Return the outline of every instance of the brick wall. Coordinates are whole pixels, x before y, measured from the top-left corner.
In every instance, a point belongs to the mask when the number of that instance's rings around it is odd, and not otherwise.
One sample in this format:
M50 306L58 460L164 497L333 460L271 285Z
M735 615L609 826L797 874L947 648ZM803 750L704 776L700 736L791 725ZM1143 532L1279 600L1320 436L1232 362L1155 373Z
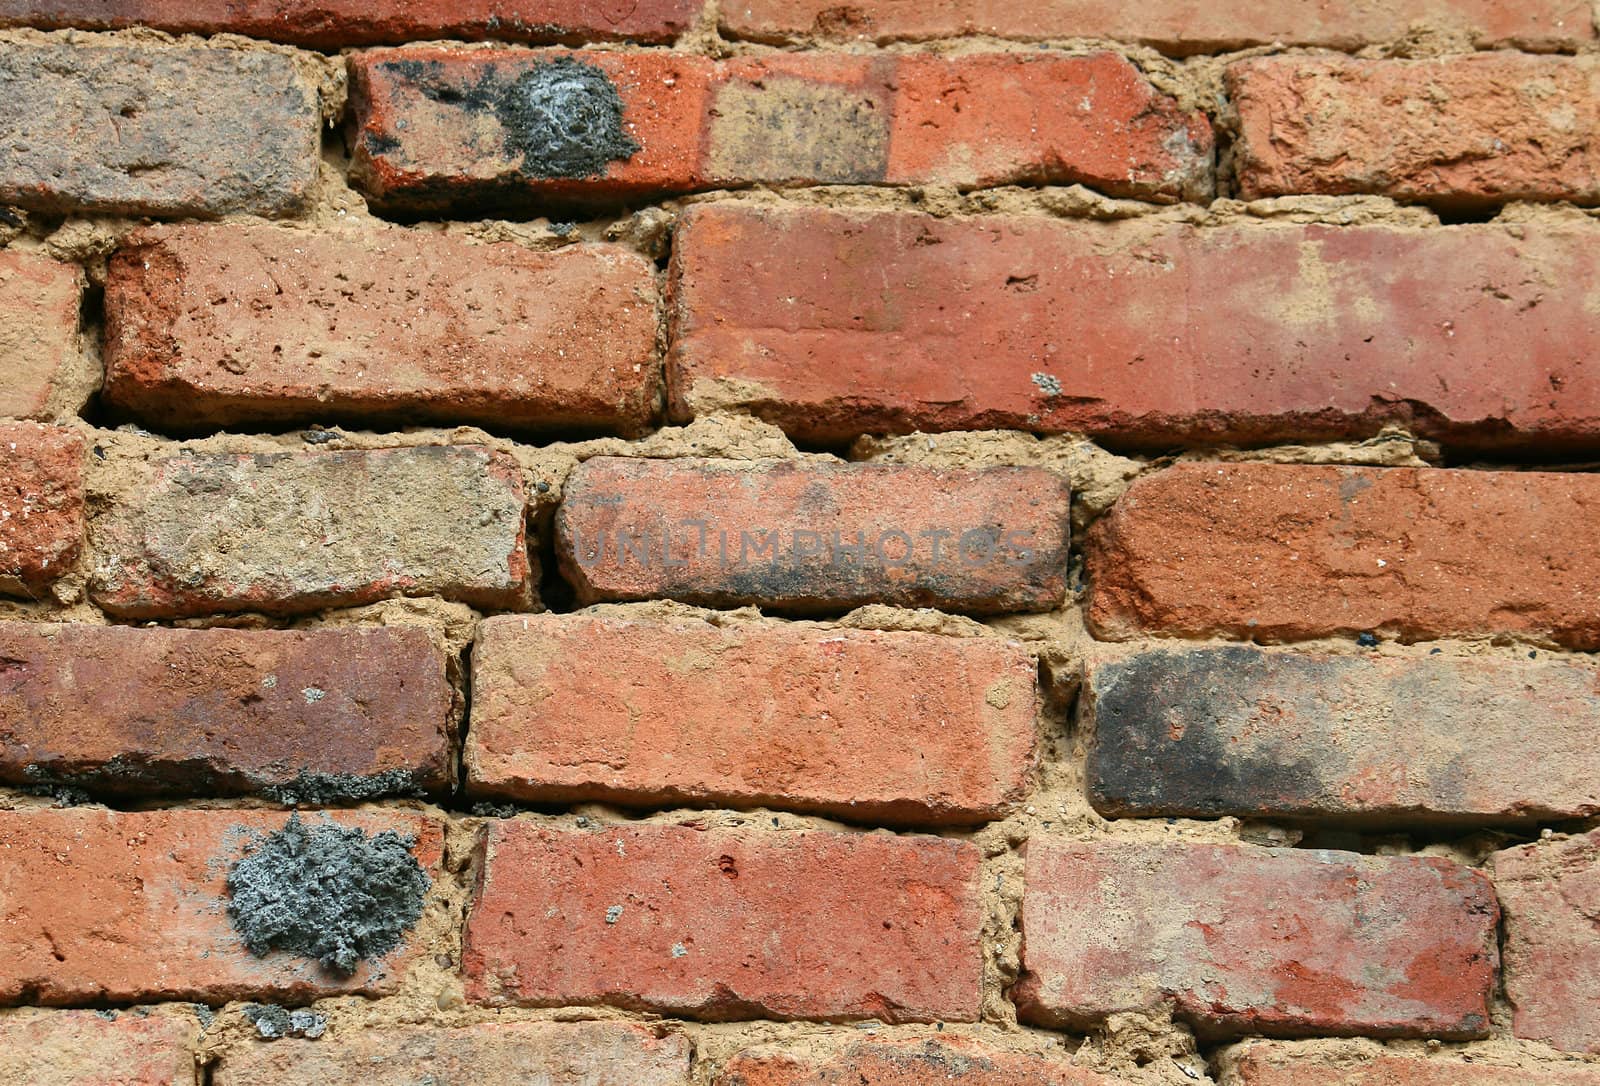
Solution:
M1033 0L145 0L0 3L0 1083L58 1086L827 1086L1600 1086L1600 116L1600 12L1588 0L1328 2Z

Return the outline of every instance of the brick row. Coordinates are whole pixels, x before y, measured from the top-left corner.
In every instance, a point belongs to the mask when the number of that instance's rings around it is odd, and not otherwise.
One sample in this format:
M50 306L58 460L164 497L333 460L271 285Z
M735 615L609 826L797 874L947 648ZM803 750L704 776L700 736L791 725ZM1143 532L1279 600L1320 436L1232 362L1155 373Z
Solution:
M1585 474L1404 468L1384 469L1263 464L1185 464L1142 477L1092 529L1086 543L1090 625L1100 637L1123 640L1145 635L1289 640L1371 631L1408 640L1504 633L1536 637L1585 651L1600 648L1600 543L1592 529L1600 504L1600 477Z
M398 1026L355 1030L341 1029L336 1038L283 1040L236 1046L224 1052L210 1079L215 1086L407 1086L423 1083L484 1083L493 1086L530 1081L559 1086L690 1086L691 1044L680 1034L659 1035L649 1026L604 1022L560 1023L492 1022L460 1027Z
M1310 8L1293 0L1220 0L1199 6L1187 0L1155 0L1135 5L1106 0L944 0L936 4L900 0L730 0L721 7L721 28L729 36L784 43L814 37L825 39L918 40L981 34L1028 40L1105 38L1146 44L1177 55L1226 51L1276 43L1348 50L1405 37L1418 26L1470 38L1477 48L1514 46L1535 49L1568 49L1595 40L1593 15L1584 0L1547 0L1509 5L1493 0L1402 0L1375 6L1356 0L1331 0Z
M78 267L22 250L0 251L0 417L46 420L72 416L82 408L97 381L84 354L79 334L79 311L85 276Z
M240 34L323 49L435 39L491 39L545 42L624 40L649 43L670 41L689 26L701 7L701 0L631 0L625 3L578 0L385 0L359 3L349 0L191 0L120 0L115 6L83 0L0 0L0 26L71 27L104 30L144 25L175 33Z
M665 597L714 606L751 603L794 612L840 611L871 603L937 607L977 613L1050 610L1064 599L1070 500L1064 479L1031 467L959 470L817 461L658 460L598 457L586 461L569 476L555 523L560 566L584 602Z
M173 810L122 813L97 807L60 810L19 809L0 812L0 881L7 889L0 906L0 1002L48 1005L198 999L215 1005L232 999L307 1000L338 993L392 994L421 949L414 931L400 947L375 961L361 962L348 977L284 949L254 957L232 925L227 908L229 869L262 837L284 827L284 814L257 810ZM326 820L374 834L389 830L415 841L412 854L431 878L439 877L444 830L437 820L398 811L306 815L308 826Z
M1129 61L1115 54L975 54L956 56L805 54L714 60L687 54L419 49L368 52L352 57L353 179L381 207L416 211L488 204L619 201L754 184L940 184L971 188L1020 183L1082 183L1117 194L1169 201L1210 195L1214 138L1206 119L1157 91Z
M1092 667L1080 703L1080 720L1090 733L1086 787L1096 810L1115 816L1282 817L1352 821L1480 823L1512 820L1585 818L1600 814L1600 771L1592 738L1600 724L1600 671L1587 661L1430 656L1416 658L1270 653L1243 646L1149 651Z
M116 214L167 217L213 217L231 213L283 216L301 210L308 201L320 159L321 108L317 92L292 57L273 52L184 46L104 44L81 38L71 43L8 42L0 57L0 80L9 88L0 117L0 202L50 214Z
M1596 304L1588 285L1600 271L1600 231L1591 228L1472 226L1438 229L1264 225L1208 228L1149 222L1093 223L1010 217L938 218L921 214L707 205L689 210L677 231L672 264L669 381L671 416L681 421L728 408L752 412L809 441L846 441L861 433L1006 428L1045 433L1086 432L1120 444L1161 448L1205 442L1265 443L1365 436L1398 421L1429 437L1476 447L1552 449L1600 443L1600 389L1584 354Z
M106 400L111 407L166 432L252 425L338 421L367 425L416 421L466 422L527 431L597 431L635 434L655 417L660 399L654 267L643 258L619 246L594 245L541 254L514 243L476 244L445 236L393 229L344 234L230 225L157 228L127 238L111 263L106 286Z
M494 1005L609 1006L714 1020L758 1018L850 1020L873 1018L891 1022L974 1021L979 1013L981 970L978 847L966 842L927 837L722 829L695 825L622 825L587 831L559 830L524 821L492 821L485 831L478 881L466 927L463 965L469 999Z
M1203 1037L1344 1035L1459 1038L1486 1037L1498 962L1496 932L1499 910L1489 881L1482 873L1443 859L1203 844L1069 841L1036 836L1028 842L1022 916L1024 976L1012 992L1025 1021L1050 1027L1089 1028L1113 1014L1169 1008Z
M777 625L717 627L700 620L653 622L598 617L543 615L493 618L483 623L473 654L473 709L465 756L468 793L543 803L597 801L650 807L684 803L813 811L875 823L962 824L1002 817L1025 796L1034 759L1035 664L1021 644L979 639Z
M7 622L0 629L0 780L13 785L63 784L105 795L262 793L322 802L422 789L436 792L452 784L449 736L452 697L442 653L422 629L387 628L296 631L178 630Z

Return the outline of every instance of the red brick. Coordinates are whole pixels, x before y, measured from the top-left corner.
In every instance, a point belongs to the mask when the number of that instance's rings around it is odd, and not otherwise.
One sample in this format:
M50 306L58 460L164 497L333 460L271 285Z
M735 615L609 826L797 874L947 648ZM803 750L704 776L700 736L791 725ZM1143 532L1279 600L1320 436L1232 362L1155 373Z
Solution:
M1146 44L1180 56L1278 43L1352 50L1364 45L1404 38L1417 24L1469 36L1478 48L1513 45L1539 49L1571 48L1594 39L1593 20L1585 0L1539 0L1511 5L1498 0L1394 0L1377 6L1357 0L1325 0L1312 7L1298 0L1222 0L1201 5L1189 0L1150 0L1137 4L1106 0L882 0L728 0L721 7L721 26L729 36L781 42L812 36L834 39L866 38L882 42L982 34L1018 39L1105 38Z
M415 789L439 790L453 784L448 743L452 697L442 652L422 629L391 628L266 631L144 629L0 622L0 779L13 784L64 783L115 796L160 793L294 793L316 802Z
M1600 913L1600 835L1600 830L1554 842L1522 846L1497 853L1493 859L1493 875L1506 915L1505 960L1505 991L1514 1008L1513 1031L1516 1036L1539 1041L1568 1052L1600 1053L1600 940L1596 940L1596 918Z
M0 422L0 593L33 597L72 568L81 550L85 531L84 440L76 431L26 422Z
M95 526L96 565L91 590L96 602L114 614L136 617L184 616L226 611L303 612L409 595L438 595L487 608L512 608L528 604L530 570L525 538L525 496L519 468L505 455L470 446L427 446L384 450L248 454L184 453L150 462Z
M0 813L0 883L7 891L0 903L0 1003L58 1004L192 999L215 1004L235 999L305 1000L338 993L392 994L418 950L415 938L377 962L364 963L349 977L328 971L315 961L278 952L256 959L234 931L226 909L228 870L256 834L270 833L286 823L282 812L247 810L178 810L123 812L97 808L7 810ZM414 855L431 877L439 877L443 829L436 821L400 811L305 815L376 833L388 829L417 839Z
M1481 447L1600 446L1600 383L1586 354L1600 303L1600 229L1537 226L1462 226L1445 229L1263 225L1206 228L1152 221L1097 223L1014 217L943 219L921 214L705 205L688 210L674 236L669 373L671 415L679 420L727 409L753 412L805 440L839 442L863 433L1001 428L1090 434L1158 449L1199 442L1265 443L1367 436L1396 421L1427 437Z
M168 430L335 420L364 424L411 421L466 422L523 430L594 430L636 433L653 419L660 396L654 267L642 257L618 246L592 245L539 254L515 243L481 244L394 228L349 237L265 227L199 225L150 229L127 241L112 262L106 290L106 398L115 408Z
M483 0L215 0L119 0L113 5L100 0L0 0L0 26L77 27L108 30L144 24L174 33L233 33L325 49L344 46L438 39L496 39L540 42L629 40L643 42L669 42L689 26L701 7L701 0Z
M1022 912L1024 977L1014 991L1022 1016L1034 1024L1078 1027L1098 1023L1111 1014L1169 1006L1201 1035L1354 1035L1461 1038L1486 1036L1497 961L1497 908L1490 883L1480 872L1433 857L1372 857L1349 853L1223 845L1057 842L1035 836L1026 847L1026 884Z
M1422 60L1360 60L1349 58L1263 57L1230 66L1225 84L1240 117L1235 161L1243 198L1300 193L1371 193L1448 205L1517 200L1600 202L1600 59L1593 57L1544 57L1489 53Z
M1521 819L1558 820L1600 816L1600 755L1593 738L1600 726L1600 670L1587 661L1430 656L1415 658L1286 654L1237 646L1146 652L1091 668L1079 717L1092 735L1087 768L1089 797L1098 811L1111 815L1306 817L1364 821L1477 823Z
M194 1086L197 1073L198 1021L189 1015L151 1014L143 1010L129 1012L66 1010L39 1012L19 1012L0 1017L0 1081L31 1086Z
M469 998L477 1002L550 1006L599 1004L714 1020L757 1018L893 1021L976 1020L981 973L978 849L969 843L930 837L757 831L637 823L581 833L514 821L489 823L478 886L467 924L464 963Z
M79 337L79 311L84 276L78 267L24 251L0 250L0 416L46 419L75 415L84 405L98 378L90 374Z
M1407 640L1503 633L1545 638L1582 650L1600 649L1600 543L1592 529L1600 512L1600 477L1578 474L1428 469L1378 469L1264 464L1187 464L1144 476L1094 526L1085 549L1091 624L1100 637L1123 640L1143 633L1285 640L1370 631Z
M1522 1058L1471 1051L1463 1059L1451 1054L1416 1056L1397 1054L1370 1042L1345 1042L1341 1044L1247 1041L1220 1053L1224 1086L1597 1086L1600 1082L1600 1067L1539 1059L1528 1053Z
M775 54L718 61L691 54L466 50L439 48L371 52L352 57L354 179L383 207L427 210L479 202L607 202L761 183L944 184L967 188L1022 183L1083 183L1114 193L1168 201L1207 197L1211 192L1213 137L1206 119L1159 93L1128 60L1114 54L849 55L840 53ZM591 126L583 143L544 130L538 121L539 94L558 94L566 110L578 103L614 118Z
M935 1038L857 1041L841 1051L818 1051L815 1046L796 1047L774 1044L743 1050L728 1061L714 1086L831 1086L848 1083L854 1086L923 1086L930 1083L951 1083L957 1086L1120 1086L1125 1081L1073 1066L1065 1059L1003 1050L968 1037L952 1036Z
M0 130L0 202L52 214L88 213L208 217L237 213L279 216L295 213L306 203L319 166L321 121L318 94L294 58L274 52L154 44L104 44L81 38L69 43L9 42L0 58L0 80L9 88L5 127Z
M576 615L491 618L482 625L473 658L473 711L465 758L469 793L549 803L596 801L638 806L703 805L785 808L895 824L962 824L1002 817L1025 795L1034 758L1035 665L1029 650L1015 642L785 625L715 626L701 620L645 621Z
M537 1082L541 1086L689 1086L691 1046L679 1033L660 1036L649 1026L609 1022L554 1023L490 1022L455 1028L392 1025L360 1030L340 1030L337 1036L312 1041L292 1039L242 1045L226 1051L213 1073L213 1086L412 1086L421 1083L455 1083L500 1086Z
M560 564L584 602L665 597L715 606L748 603L794 611L842 610L872 602L978 612L1050 610L1064 598L1067 559L1069 496L1064 480L1040 469L1001 468L976 471L812 461L661 460L594 457L578 467L568 479L556 523Z

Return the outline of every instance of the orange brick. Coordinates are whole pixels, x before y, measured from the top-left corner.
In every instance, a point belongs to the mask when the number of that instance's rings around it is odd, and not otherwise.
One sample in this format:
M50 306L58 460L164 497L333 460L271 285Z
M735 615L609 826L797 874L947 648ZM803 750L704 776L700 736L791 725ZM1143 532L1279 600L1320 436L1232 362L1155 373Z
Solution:
M1023 797L1034 758L1035 663L1023 645L995 640L781 625L714 626L701 620L648 621L581 615L492 617L482 625L473 656L473 710L465 757L469 792L546 803L597 801L643 806L696 805L786 808L895 824L961 824L1001 817Z
M92 1001L197 1000L216 1004L236 999L307 1000L337 993L391 994L418 951L415 941L346 977L323 968L318 962L277 951L262 959L252 955L233 928L226 908L228 871L255 836L282 828L284 814L257 810L172 810L124 813L96 807L56 810L22 809L0 812L0 883L8 889L0 907L0 1002L57 1005ZM401 811L305 815L309 823L325 818L372 833L389 830L417 838L416 859L433 878L439 876L443 834L439 822Z
M399 628L288 631L186 630L0 622L0 779L13 784L60 783L109 795L260 793L326 801L424 789L437 791L452 784L448 738L452 697L443 655L424 630Z
M82 548L85 530L84 441L80 434L69 429L24 422L0 422L0 529L0 593L34 598L74 566Z
M24 1011L0 1016L0 1081L30 1086L192 1086L196 1081L200 1025L193 1015L136 1011Z
M396 228L349 236L233 224L156 228L133 235L113 257L106 287L106 399L114 408L165 431L225 428L241 424L463 422L527 431L637 433L654 418L660 397L655 270L646 259L617 245L582 245L542 254L515 243L481 244Z
M1204 844L1088 843L1035 837L1028 842L1022 916L1024 978L1013 991L1021 1014L1028 1022L1056 1027L1087 1028L1118 1012L1171 1008L1205 1037L1258 1033L1270 1035L1349 1035L1462 1038L1488 1035L1490 995L1496 980L1498 907L1489 881L1481 873L1443 859Z
M1298 193L1375 194L1446 205L1518 200L1600 202L1600 57L1557 57L1486 53L1424 60L1359 60L1350 58L1262 57L1231 65L1225 82L1241 119L1235 159L1242 197L1251 198Z
M741 1051L728 1061L715 1081L716 1086L829 1086L848 1083L860 1086L923 1086L930 1083L950 1083L956 1086L1125 1086L1125 1081L1071 1065L1064 1059L1003 1050L970 1038L951 1036L938 1038L868 1040L855 1042L841 1051L777 1044L763 1045Z
M583 601L669 598L714 606L749 603L782 610L820 612L874 603L935 607L980 613L1050 610L1065 594L1069 504L1067 486L1059 476L1037 469L948 470L896 465L701 459L657 460L601 457L587 460L568 477L556 524L559 562Z
M614 1006L715 1020L757 1018L846 1020L874 1018L895 1022L977 1019L981 971L978 848L969 843L930 837L740 830L652 824L624 825L586 832L558 830L521 820L488 824L481 873L467 925L464 961L469 999L494 1004Z
M979 187L1020 183L1083 183L1115 193L1169 201L1210 195L1214 137L1206 120L1156 91L1131 63L1116 54L973 54L956 57L799 54L713 60L683 53L513 52L437 48L365 53L352 58L354 179L384 207L420 209L527 201L610 202L753 184L839 183ZM576 136L550 122L557 102L562 113L582 112L587 126Z
M1540 1058L1529 1052L1518 1062L1514 1056L1471 1051L1462 1058L1451 1052L1425 1056L1400 1055L1366 1040L1340 1044L1248 1041L1224 1050L1219 1057L1227 1086L1597 1086L1600 1082L1600 1067Z
M1408 640L1504 633L1548 638L1579 650L1600 648L1600 540L1591 529L1600 510L1600 477L1582 474L1398 468L1384 469L1286 465L1282 464L1179 464L1138 480L1091 532L1085 551L1091 623L1101 637L1123 639L1148 634L1289 640L1371 631Z

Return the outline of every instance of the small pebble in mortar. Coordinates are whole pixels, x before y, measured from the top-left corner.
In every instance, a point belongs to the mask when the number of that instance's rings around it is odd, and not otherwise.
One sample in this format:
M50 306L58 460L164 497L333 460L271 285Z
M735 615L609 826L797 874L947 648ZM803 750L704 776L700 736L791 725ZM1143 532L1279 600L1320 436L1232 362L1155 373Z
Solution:
M261 840L230 869L227 879L229 916L248 949L259 958L277 949L314 959L333 972L350 975L363 960L381 956L396 948L421 914L430 879L410 851L414 841L387 830L370 837L361 829L343 827L329 821L308 827L295 812L284 827Z
M325 1016L319 1013L303 1009L289 1010L280 1006L252 1004L243 1008L243 1015L255 1025L260 1036L268 1041L291 1037L317 1039L323 1036L327 1024Z

